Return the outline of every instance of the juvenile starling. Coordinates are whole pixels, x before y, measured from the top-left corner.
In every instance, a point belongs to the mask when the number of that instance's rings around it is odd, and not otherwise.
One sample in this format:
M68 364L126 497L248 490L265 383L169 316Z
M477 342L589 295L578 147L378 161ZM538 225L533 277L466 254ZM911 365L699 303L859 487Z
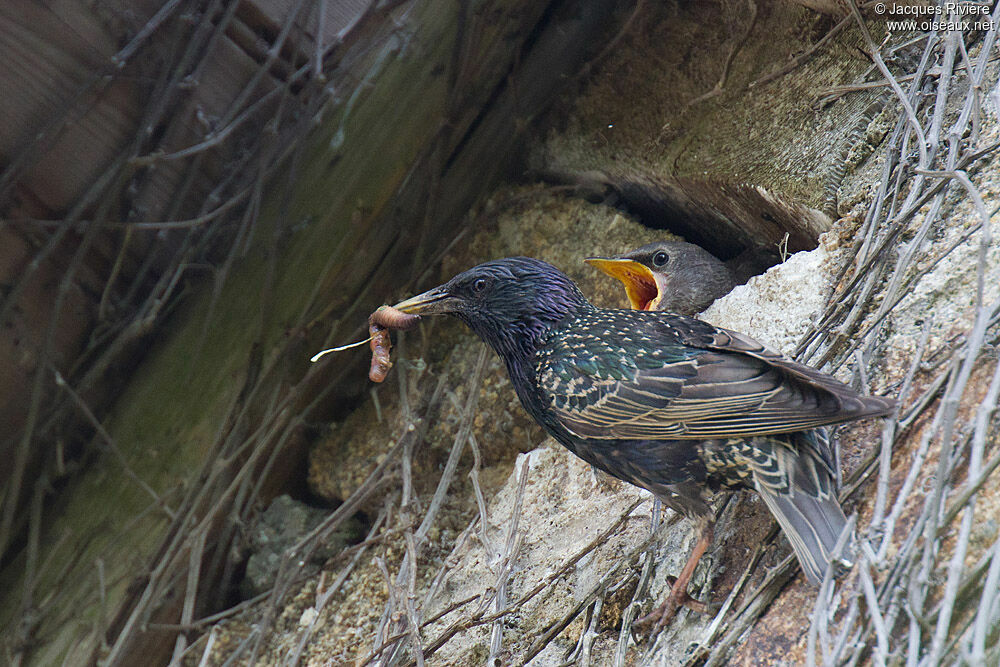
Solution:
M823 548L797 545L795 550L812 580L822 576L835 526L826 525L824 508L837 500L826 495L832 467L822 448L796 447L769 436L885 414L893 408L892 400L861 396L830 376L782 357L746 336L689 317L663 312L600 309L589 303L571 279L550 264L532 258L514 257L484 263L455 276L448 282L394 306L410 315L451 314L465 323L501 356L522 406L553 437L578 456L615 477L650 490L668 506L698 521L702 536L667 600L655 614L663 625L687 599L686 586L696 562L711 541L713 517L706 490L749 486L762 492L771 510L780 516L790 508L816 514L816 532L801 537L821 541Z
M592 257L584 260L622 282L632 308L638 310L659 310L685 315L694 315L703 311L715 300L731 291L738 281L728 266L700 246L682 241L663 241L648 244L617 257Z
M724 442L722 455L733 468L732 472L742 478L729 488L754 488L760 494L788 537L809 580L817 583L822 577L837 539L846 524L846 518L837 500L835 465L826 428L789 434L762 435L747 439L731 438ZM646 245L615 258L587 258L587 262L622 282L632 308L663 311L684 315L694 315L706 309L713 301L729 292L735 284L727 266L699 246L684 242L660 242ZM788 459L777 476L766 477L759 470L764 462L775 458L776 452ZM809 472L805 476L786 473L795 470ZM749 469L740 457L751 460Z

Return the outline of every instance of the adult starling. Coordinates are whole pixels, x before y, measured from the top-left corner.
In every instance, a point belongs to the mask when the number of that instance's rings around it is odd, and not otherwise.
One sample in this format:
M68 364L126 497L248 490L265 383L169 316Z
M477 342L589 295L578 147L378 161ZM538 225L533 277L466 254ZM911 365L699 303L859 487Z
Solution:
M725 446L732 448L729 458L738 470L745 467L738 460L741 452L753 459L768 460L778 451L793 459L788 469L804 468L809 470L809 476L784 475L768 484L760 474L745 475L742 481L732 486L739 488L756 488L789 538L809 579L816 582L822 577L837 539L846 524L846 518L836 499L836 480L834 459L826 429L822 427L799 433L762 435L747 439L728 438ZM684 242L660 242L646 245L614 258L589 258L585 260L623 283L632 308L670 312L683 315L694 315L704 310L716 299L728 293L735 284L732 273L726 265L698 246Z
M703 311L715 300L731 291L740 281L729 266L698 245L679 241L662 241L648 244L630 252L614 257L592 257L584 260L622 282L632 308L639 310L660 310L685 315L694 315Z
M830 494L831 462L820 447L800 446L801 434L788 441L769 436L885 414L893 408L892 400L861 396L830 376L787 359L746 336L689 317L663 312L601 309L590 304L570 278L550 264L532 258L514 257L484 263L455 276L448 282L394 306L410 315L449 314L459 318L495 350L504 362L517 395L527 412L554 438L584 460L618 478L649 490L668 506L698 521L702 535L666 601L653 615L664 625L688 598L686 587L696 563L711 541L714 517L708 502L707 490L749 486L758 489L778 518L801 511L817 530L790 535L803 567L814 581L822 576L837 529L825 519L838 502Z

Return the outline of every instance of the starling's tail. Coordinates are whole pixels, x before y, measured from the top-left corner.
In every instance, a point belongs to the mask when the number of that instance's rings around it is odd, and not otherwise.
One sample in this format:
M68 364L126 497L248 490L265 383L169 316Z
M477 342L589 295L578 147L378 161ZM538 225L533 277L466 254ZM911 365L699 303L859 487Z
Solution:
M837 499L836 488L828 455L829 451L823 431L811 431L787 436L771 438L774 457L767 469L755 470L755 486L789 540L808 579L815 584L821 582L831 561L835 546L848 521ZM835 565L835 573L850 565L850 561L841 557Z
M789 495L778 495L766 487L759 486L758 490L789 540L804 571L810 581L816 584L822 581L837 541L847 522L844 514L835 498L816 498L800 492ZM841 559L834 571L849 565L849 561Z

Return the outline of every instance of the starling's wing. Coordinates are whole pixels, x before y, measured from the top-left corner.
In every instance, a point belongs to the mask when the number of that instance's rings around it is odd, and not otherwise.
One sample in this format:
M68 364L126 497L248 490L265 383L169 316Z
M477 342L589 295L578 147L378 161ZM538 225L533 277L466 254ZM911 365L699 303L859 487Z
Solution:
M700 439L785 433L882 414L892 409L892 400L862 396L831 377L787 359L743 335L680 316L632 311L604 311L600 318L560 331L539 354L538 385L557 420L568 430L579 437L605 439Z

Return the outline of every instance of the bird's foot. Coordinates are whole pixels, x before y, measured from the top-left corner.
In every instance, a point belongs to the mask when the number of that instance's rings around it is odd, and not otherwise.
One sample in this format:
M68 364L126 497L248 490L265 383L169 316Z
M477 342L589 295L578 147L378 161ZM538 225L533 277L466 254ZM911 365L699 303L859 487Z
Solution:
M695 612L703 614L709 614L713 613L715 605L702 602L691 597L684 588L676 585L676 577L667 577L672 589L664 602L649 614L635 621L634 625L639 628L647 627L651 630L659 630L668 624L674 617L682 605Z

